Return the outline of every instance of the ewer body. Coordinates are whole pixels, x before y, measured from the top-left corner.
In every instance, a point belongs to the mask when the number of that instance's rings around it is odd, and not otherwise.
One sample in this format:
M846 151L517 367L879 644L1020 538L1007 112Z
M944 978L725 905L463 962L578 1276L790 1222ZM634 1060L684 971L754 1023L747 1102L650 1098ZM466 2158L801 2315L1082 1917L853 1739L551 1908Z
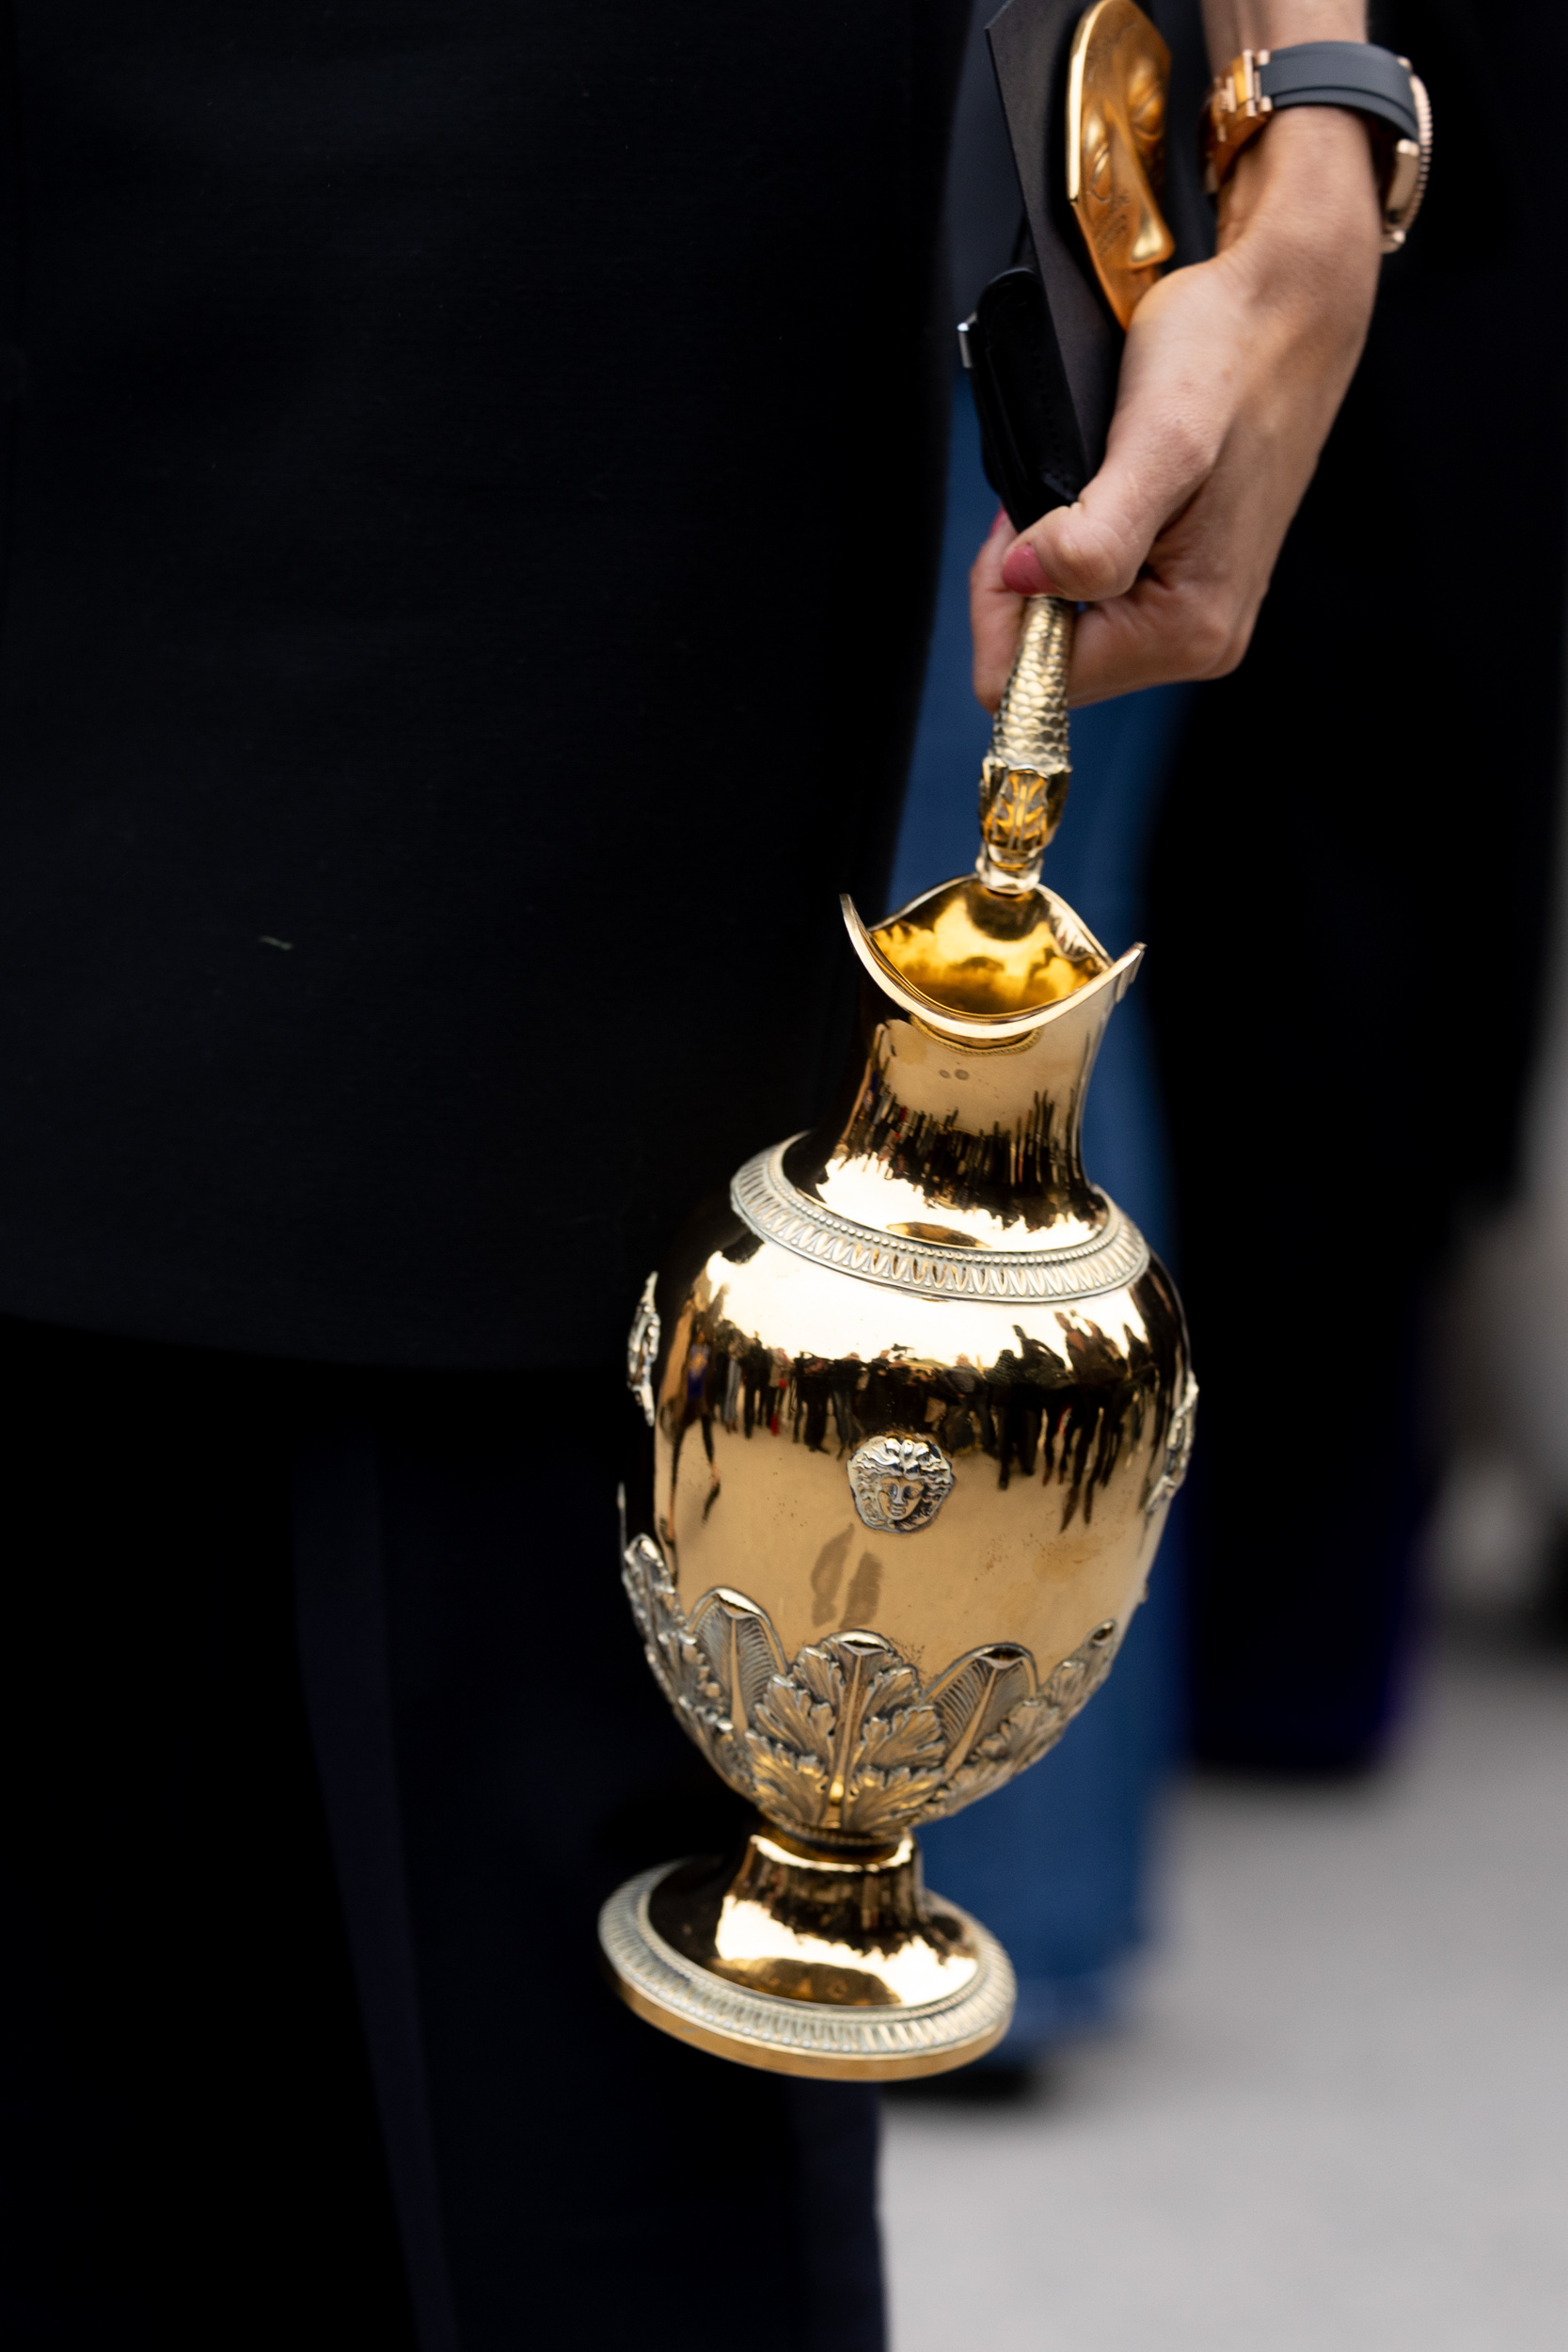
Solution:
M686 1730L763 1819L740 1857L643 1874L607 1905L600 1934L625 1997L664 2029L753 2065L866 2078L934 2072L974 2058L1006 2031L1014 1994L1006 1957L980 1926L922 1889L914 1831L995 1788L1048 1751L1106 1675L1139 1598L1192 1441L1196 1388L1176 1290L1134 1226L1085 1175L1080 1142L1084 1101L1102 1031L1142 950L1115 961L1028 869L1003 874L982 855L980 878L943 884L869 932L847 905L850 942L864 966L859 1036L838 1103L818 1129L757 1155L652 1279L632 1334L629 1372L647 1425L626 1502L624 1575L651 1664Z

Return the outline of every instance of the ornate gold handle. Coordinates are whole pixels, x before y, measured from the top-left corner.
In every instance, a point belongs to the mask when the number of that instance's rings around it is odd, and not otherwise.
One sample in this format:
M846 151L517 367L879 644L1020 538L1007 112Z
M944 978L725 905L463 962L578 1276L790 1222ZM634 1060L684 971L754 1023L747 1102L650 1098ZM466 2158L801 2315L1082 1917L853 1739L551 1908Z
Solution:
M1030 597L1018 656L996 714L990 746L982 767L979 803L981 848L975 869L988 888L1009 895L1026 892L1037 882L1043 852L1060 822L1070 777L1067 679L1076 617L1075 606L1053 596Z

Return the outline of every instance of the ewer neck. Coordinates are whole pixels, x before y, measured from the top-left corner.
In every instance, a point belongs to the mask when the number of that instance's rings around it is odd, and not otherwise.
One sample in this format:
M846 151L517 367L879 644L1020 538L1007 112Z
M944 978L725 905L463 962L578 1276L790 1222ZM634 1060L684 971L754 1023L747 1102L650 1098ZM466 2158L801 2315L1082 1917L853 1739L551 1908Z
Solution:
M1084 1104L1101 1034L1137 960L1133 953L1116 965L1060 900L1040 890L991 915L990 893L956 882L929 894L855 942L866 968L857 1044L834 1109L821 1125L788 1147L783 1170L796 1189L858 1227L949 1249L1070 1248L1101 1232L1111 1213L1083 1169L1081 1141Z

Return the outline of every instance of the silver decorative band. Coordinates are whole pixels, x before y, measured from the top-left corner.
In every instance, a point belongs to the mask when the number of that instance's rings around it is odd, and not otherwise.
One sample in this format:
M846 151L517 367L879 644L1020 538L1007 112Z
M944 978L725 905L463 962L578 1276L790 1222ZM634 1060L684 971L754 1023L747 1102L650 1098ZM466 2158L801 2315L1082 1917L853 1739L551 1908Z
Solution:
M829 1843L882 1841L962 1808L1022 1772L1053 1746L1111 1671L1123 1629L1107 1619L1042 1678L1027 1647L1004 1642L966 1652L927 1683L887 1638L868 1629L830 1634L801 1647L791 1661L767 1612L747 1595L727 1587L712 1587L687 1614L658 1544L641 1534L624 1548L623 1578L651 1669L683 1727L721 1777L779 1826Z
M1110 1225L1092 1239L1054 1250L948 1249L901 1238L849 1221L796 1190L783 1171L784 1145L779 1145L750 1159L731 1180L731 1205L754 1232L814 1263L832 1266L885 1286L927 1295L1010 1301L1077 1298L1120 1288L1138 1279L1148 1263L1148 1248L1138 1230L1112 1202Z
M1017 1990L1005 1949L982 1926L959 1913L979 1953L979 1972L960 1992L919 2007L851 2008L772 1998L719 1977L681 1955L659 1935L649 1915L650 1895L673 1866L662 1864L626 1883L605 1904L599 1915L599 1944L632 2007L658 2012L661 2023L681 2037L745 2062L803 2074L842 2074L848 2060L860 2079L896 2079L953 2064L956 2050L976 2058L1001 2039L1012 2015Z

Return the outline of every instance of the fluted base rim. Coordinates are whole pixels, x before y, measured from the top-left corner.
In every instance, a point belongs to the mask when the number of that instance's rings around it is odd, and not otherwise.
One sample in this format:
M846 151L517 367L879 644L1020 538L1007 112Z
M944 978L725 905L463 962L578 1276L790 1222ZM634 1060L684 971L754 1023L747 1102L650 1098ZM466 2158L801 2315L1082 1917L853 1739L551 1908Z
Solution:
M767 1996L718 1976L675 1950L652 1925L649 1907L653 1892L680 1863L658 1865L626 1882L603 1905L598 1925L600 1947L620 1997L644 2021L697 2047L753 2068L801 2076L868 2082L908 2079L951 2071L983 2056L1002 2040L1011 2021L1017 1995L1012 1967L1003 1946L980 1924L944 1899L942 1908L963 1921L979 1955L980 1968L960 1992L920 2006L846 2007Z

